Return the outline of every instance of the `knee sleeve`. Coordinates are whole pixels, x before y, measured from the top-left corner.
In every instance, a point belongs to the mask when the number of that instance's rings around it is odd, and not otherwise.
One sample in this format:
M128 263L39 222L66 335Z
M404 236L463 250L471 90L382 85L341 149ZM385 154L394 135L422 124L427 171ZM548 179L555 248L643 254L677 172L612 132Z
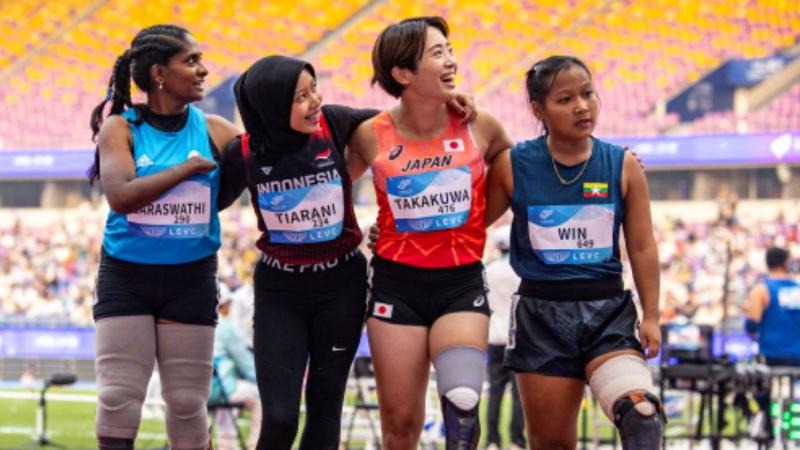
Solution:
M96 322L96 354L95 367L98 393L96 427L96 434L107 438L134 439L137 434L141 418L141 410L155 362L155 324L152 316L125 316L101 319Z
M213 370L212 361L214 328L209 326L180 324L157 324L158 342L158 357L162 386L162 395L166 405L166 427L170 446L176 450L206 448L209 439L206 403L210 394L210 383Z
M465 411L471 410L478 404L483 383L485 356L481 350L473 347L450 347L441 352L433 359L437 383L438 394L447 398L457 407Z
M651 374L645 362L639 357L631 355L622 355L606 361L595 371L590 380L591 391L603 410L619 429L624 450L655 449L660 448L665 420L660 402L654 391Z

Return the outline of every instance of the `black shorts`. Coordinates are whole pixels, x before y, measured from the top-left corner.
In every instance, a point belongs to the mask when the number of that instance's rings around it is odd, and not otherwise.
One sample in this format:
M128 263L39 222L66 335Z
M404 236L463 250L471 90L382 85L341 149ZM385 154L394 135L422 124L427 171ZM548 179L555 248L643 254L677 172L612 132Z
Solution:
M638 315L630 291L622 290L620 279L618 289L602 289L598 292L596 283L576 281L563 283L563 288L554 290L561 292L544 298L525 295L532 293L523 289L525 282L513 301L510 340L505 356L504 365L516 371L551 376L585 379L585 366L595 358L613 351L629 349L644 353L637 335ZM563 294L573 291L575 300L567 300ZM600 294L589 300L592 292Z
M198 325L216 326L219 291L217 281L217 256L214 254L196 261L180 264L143 264L130 262L115 258L102 251L97 278L93 315L95 320L109 317L139 315L151 315L158 319Z
M368 317L372 317L395 324L430 326L440 317L448 313L461 312L475 312L490 316L490 311L486 295L487 291L483 265L481 261L463 266L448 268L421 268L393 262L374 255L371 261L368 278L369 290Z

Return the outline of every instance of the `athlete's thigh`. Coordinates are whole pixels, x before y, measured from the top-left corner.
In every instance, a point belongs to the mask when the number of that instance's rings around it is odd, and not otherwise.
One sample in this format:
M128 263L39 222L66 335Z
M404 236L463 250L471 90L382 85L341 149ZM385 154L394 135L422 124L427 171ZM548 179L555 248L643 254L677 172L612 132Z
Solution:
M574 448L577 440L577 420L585 384L584 380L575 378L546 376L532 373L517 373L517 381L527 427L531 449L543 449Z
M603 354L591 360L586 366L585 373L586 371L586 379L589 380L597 369L604 363L609 360L616 357L626 355L630 355L638 357L643 359L641 351L627 349L629 350L619 350Z
M443 315L436 320L431 328L429 340L430 355L433 358L446 348L458 346L474 347L486 352L488 347L489 317L483 314L474 312L456 312Z
M377 386L381 415L408 417L424 414L425 395L430 371L430 360L427 347L428 329L422 326L402 325L394 324L371 317L367 322L369 340Z

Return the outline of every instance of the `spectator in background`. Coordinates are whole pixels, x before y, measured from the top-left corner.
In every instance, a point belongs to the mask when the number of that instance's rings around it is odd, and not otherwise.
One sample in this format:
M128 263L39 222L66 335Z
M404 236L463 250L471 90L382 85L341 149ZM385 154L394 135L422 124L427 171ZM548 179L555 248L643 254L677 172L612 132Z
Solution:
M800 366L800 285L789 274L789 252L781 248L773 247L766 251L767 277L752 289L745 306L747 314L745 325L746 330L757 337L760 352L765 358L768 366ZM763 418L763 435L772 438L772 419L769 413L770 397L769 389L756 396L756 400L761 410Z
M800 366L800 284L792 278L789 272L789 252L781 248L774 247L767 250L766 259L768 274L764 280L753 288L747 302L747 331L758 335L759 349L766 359L768 365L787 366Z
M252 283L244 283L235 271L233 267L229 267L225 270L220 269L220 279L221 291L228 290L230 298L230 304L227 319L234 327L243 339L248 349L253 350L253 325L254 303L254 294Z
M513 371L503 366L503 359L509 335L509 323L512 298L521 280L514 272L509 263L509 246L510 226L504 225L493 231L491 238L501 256L486 267L486 279L489 289L487 296L492 313L490 320L487 373L489 385L487 416L487 450L499 450L501 441L499 431L501 405L507 385L511 385L512 401L512 414L510 426L511 450L525 448L524 428L525 424L517 386Z
M213 378L209 403L243 403L250 412L250 432L247 442L248 449L254 449L258 441L261 422L261 405L256 380L254 358L246 342L231 319L230 314L233 296L227 285L220 283L219 319L214 338L214 366L215 374ZM233 414L217 414L218 431L217 436L218 450L223 450L236 448L236 432Z

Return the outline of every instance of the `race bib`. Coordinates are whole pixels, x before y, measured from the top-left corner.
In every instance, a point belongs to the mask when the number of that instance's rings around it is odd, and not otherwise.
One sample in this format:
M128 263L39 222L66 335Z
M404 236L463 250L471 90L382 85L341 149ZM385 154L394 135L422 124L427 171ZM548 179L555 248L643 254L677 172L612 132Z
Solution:
M127 215L129 233L140 236L165 239L189 239L205 237L208 233L211 214L211 190L209 181L204 179L194 180L190 179L182 182L163 195L157 200L136 212Z
M342 232L344 213L344 207L342 182L339 178L320 184L278 192L260 193L258 197L259 208L270 235L271 242L286 244L304 244L329 241L338 237Z
M611 258L613 249L614 204L594 204L592 205L553 205L528 207L528 231L533 250L546 265L572 264L587 264L604 262Z
M468 218L472 197L472 179L469 167L456 168L387 178L387 193L391 210L398 232L426 232L456 228L464 224Z
M783 287L778 290L778 300L780 306L786 309L800 309L800 287Z

